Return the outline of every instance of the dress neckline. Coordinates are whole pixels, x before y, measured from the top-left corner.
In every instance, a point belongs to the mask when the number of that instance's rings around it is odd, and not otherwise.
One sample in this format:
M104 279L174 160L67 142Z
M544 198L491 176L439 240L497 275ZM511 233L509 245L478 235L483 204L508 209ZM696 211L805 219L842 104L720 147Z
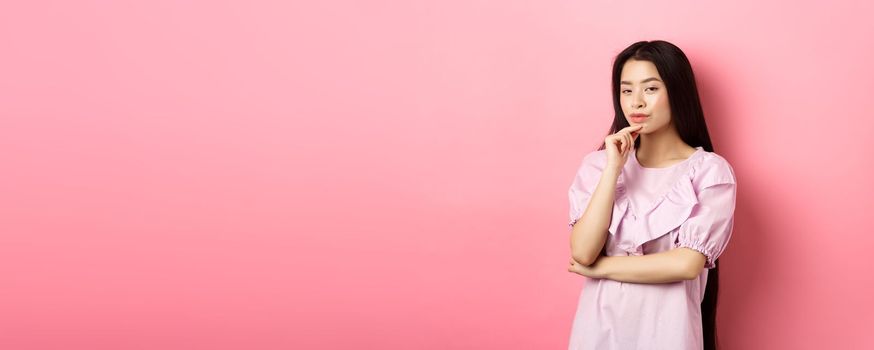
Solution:
M671 185L667 189L641 208L638 208L631 203L630 199L625 192L625 178L621 173L620 180L623 194L622 202L626 208L639 215L645 215L651 212L660 205L665 198L670 195L676 195L682 192L686 192L684 187L691 186L690 178L685 175L679 175ZM647 168L640 165L637 161L636 154L630 154L629 157L632 157L631 166L645 172L655 174L667 170L674 171L682 166L694 166L692 161L698 159L707 152L703 150L703 146L698 146L693 154L686 159L670 166L659 168ZM637 153L635 148L634 153ZM688 167L686 167L688 173Z
M703 151L703 146L697 146L695 152L691 155L685 159L681 161L666 167L645 167L640 164L636 156L637 149L635 148L629 156L632 160L635 167L640 169L656 171L673 169L689 161L695 157L698 153Z

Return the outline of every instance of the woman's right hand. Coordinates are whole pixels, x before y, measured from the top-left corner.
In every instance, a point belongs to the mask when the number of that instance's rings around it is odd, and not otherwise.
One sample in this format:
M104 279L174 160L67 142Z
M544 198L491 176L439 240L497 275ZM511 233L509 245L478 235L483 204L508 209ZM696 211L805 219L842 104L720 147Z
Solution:
M613 134L609 135L605 138L605 145L607 153L607 166L620 171L624 166L628 155L633 148L635 139L637 138L639 129L644 125L642 123L624 128Z

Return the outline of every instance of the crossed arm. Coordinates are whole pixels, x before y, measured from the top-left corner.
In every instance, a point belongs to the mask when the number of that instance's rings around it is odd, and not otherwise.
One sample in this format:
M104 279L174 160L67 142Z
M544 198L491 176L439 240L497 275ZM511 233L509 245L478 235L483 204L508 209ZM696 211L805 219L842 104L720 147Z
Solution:
M607 279L624 282L637 283L667 283L695 279L701 272L707 259L702 253L689 248L681 247L657 253L635 256L599 256L594 263L588 266L581 264L571 257L569 271L592 278Z

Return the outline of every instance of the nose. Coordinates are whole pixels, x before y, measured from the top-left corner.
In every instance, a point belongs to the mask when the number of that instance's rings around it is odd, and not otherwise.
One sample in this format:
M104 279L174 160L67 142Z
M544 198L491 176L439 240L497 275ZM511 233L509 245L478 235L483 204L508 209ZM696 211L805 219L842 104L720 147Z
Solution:
M635 109L640 109L645 106L644 105L644 100L640 94L639 93L637 94L633 94L633 95L631 99L631 108L637 110Z

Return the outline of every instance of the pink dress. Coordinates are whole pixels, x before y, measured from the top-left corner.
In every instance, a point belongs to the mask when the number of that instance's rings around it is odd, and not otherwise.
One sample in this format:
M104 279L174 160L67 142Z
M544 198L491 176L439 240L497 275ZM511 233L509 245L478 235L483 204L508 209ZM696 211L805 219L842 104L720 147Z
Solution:
M633 150L618 178L611 222L606 243L606 256L643 255L684 247L699 251L706 256L706 265L695 280L656 284L631 283L585 277L570 335L569 349L703 349L701 304L709 270L726 247L732 233L736 191L734 171L723 157L697 146L695 153L684 161L664 168L645 168L640 165ZM586 155L569 190L570 210L570 228L581 217L606 165L606 150L597 150Z

